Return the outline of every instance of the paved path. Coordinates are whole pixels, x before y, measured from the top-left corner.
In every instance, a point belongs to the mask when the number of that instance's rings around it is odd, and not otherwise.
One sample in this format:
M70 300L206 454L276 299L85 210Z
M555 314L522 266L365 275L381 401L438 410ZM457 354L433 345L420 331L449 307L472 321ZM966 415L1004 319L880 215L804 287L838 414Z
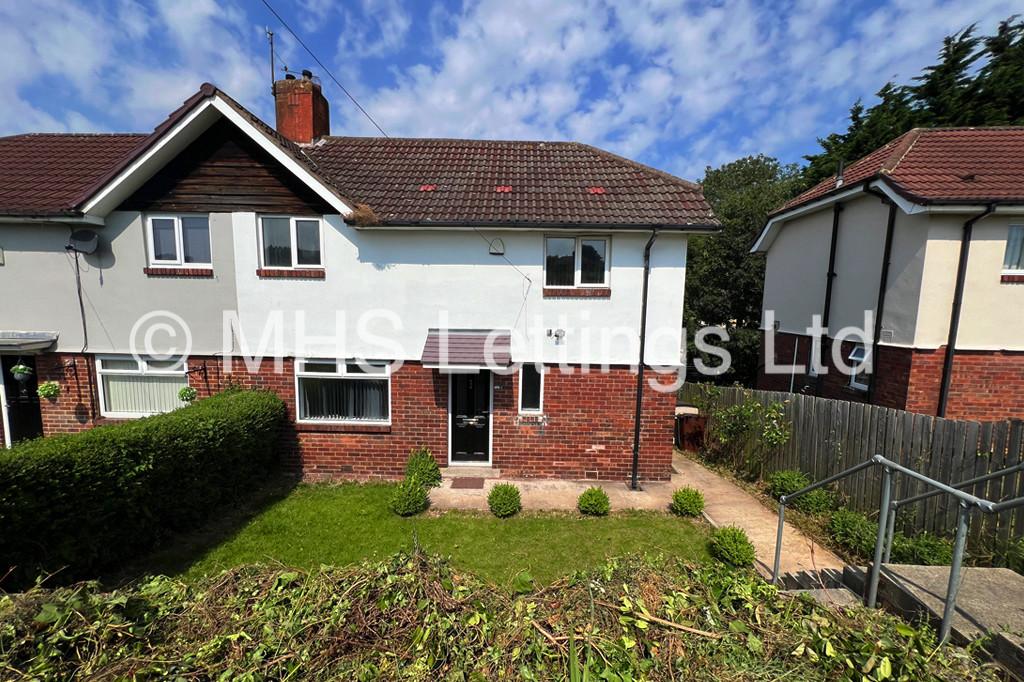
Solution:
M434 507L487 510L486 495L495 484L512 481L519 487L524 509L572 510L580 493L590 486L599 485L608 493L613 510L626 508L660 510L667 510L673 493L678 487L689 486L703 491L706 502L705 515L711 524L717 526L733 525L743 528L755 546L759 572L769 576L773 562L778 519L777 515L767 509L755 498L734 484L677 452L673 462L674 471L670 482L645 483L642 491L632 491L624 483L538 479L511 481L499 478L485 478L483 489L452 489L451 484L454 476L487 476L488 470L480 470L451 468L442 470L444 474L442 486L431 491L431 502ZM844 563L828 551L814 544L794 528L787 524L784 533L781 567L783 572L830 568L842 570Z

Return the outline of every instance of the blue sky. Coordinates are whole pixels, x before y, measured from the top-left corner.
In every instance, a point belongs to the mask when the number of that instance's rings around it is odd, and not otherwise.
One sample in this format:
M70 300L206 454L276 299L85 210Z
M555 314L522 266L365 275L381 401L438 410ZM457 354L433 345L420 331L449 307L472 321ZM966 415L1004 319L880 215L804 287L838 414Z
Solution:
M816 137L844 129L849 106L860 96L870 106L874 94L888 79L905 82L934 60L942 38L976 21L984 34L1021 7L1018 0L851 2L820 0L673 2L666 0L465 1L271 0L271 4L391 136L572 140L584 141L696 181L706 167L763 152L789 163L817 150ZM0 5L0 88L8 97L0 112L0 135L37 131L150 131L205 81L212 81L266 121L273 123L266 25L273 29L280 60L292 70L319 69L259 0L31 0ZM325 76L325 92L331 101L333 134L374 135L375 129Z

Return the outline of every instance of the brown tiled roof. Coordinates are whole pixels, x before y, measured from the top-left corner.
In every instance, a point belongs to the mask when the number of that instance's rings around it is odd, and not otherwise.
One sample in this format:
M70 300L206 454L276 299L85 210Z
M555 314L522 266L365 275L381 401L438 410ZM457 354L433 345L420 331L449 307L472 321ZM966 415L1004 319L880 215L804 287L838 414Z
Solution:
M139 134L26 134L0 138L0 214L72 214L76 201L82 192L130 152L141 144L147 135Z
M799 196L772 214L777 215L796 207L845 189L865 180L881 179L898 193L919 204L944 203L1024 202L1024 127L985 127L981 128L946 128L914 129L845 168L843 185L837 189L834 175Z
M347 203L367 203L385 223L437 224L470 222L480 224L568 224L633 227L652 226L715 228L718 224L699 186L635 162L580 143L329 137L312 146L300 146L283 137L212 84L206 83L149 135L21 135L0 139L0 214L73 215L97 191L120 173L206 98L216 95Z
M324 169L338 181L348 196L369 205L385 223L518 223L589 224L636 226L656 224L679 226L718 225L699 186L638 163L581 143L437 139L329 137L305 150Z

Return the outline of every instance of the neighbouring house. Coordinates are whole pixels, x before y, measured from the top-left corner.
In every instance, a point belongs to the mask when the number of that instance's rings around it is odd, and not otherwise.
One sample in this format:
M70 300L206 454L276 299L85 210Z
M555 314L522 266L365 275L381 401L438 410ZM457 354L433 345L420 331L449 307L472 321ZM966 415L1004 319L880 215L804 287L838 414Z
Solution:
M914 129L825 180L773 213L752 250L767 254L763 309L762 351L758 388L808 393L958 419L993 420L1024 417L1024 164L1024 127ZM873 362L854 373L837 371L836 358L848 366L865 357ZM865 334L834 342L845 327L863 328ZM811 368L812 351L821 353L820 373ZM825 335L812 328L814 315L821 316Z
M151 134L26 134L0 139L0 386L4 442L83 429L178 408L180 388L192 385L201 397L229 384L273 389L286 400L292 421L283 446L288 463L310 476L399 476L411 449L423 443L442 463L492 466L509 475L624 479L632 474L639 348L644 337L646 365L679 366L688 235L719 229L699 186L581 143L335 137L329 134L329 111L318 82L306 76L275 83L276 129L265 124L213 85L205 84ZM664 481L670 475L675 394L658 389L677 379L660 375L643 389L639 478ZM36 385L52 380L62 387L58 398L38 399ZM34 371L20 382L10 371L18 363Z

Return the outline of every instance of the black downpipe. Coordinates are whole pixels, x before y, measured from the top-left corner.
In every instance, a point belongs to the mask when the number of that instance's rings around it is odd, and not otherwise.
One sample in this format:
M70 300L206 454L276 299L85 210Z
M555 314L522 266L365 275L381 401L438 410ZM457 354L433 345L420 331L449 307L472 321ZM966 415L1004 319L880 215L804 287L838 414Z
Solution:
M948 337L946 347L936 417L945 417L948 401L955 350L958 333L970 247L974 224L995 210L995 204L989 204L983 212L971 218L964 223L960 249L956 282L954 292Z
M869 379L868 398L868 404L874 404L878 373L878 348L880 340L884 310L885 298L891 261L891 254L897 205L887 198L883 200L889 207L883 254L882 267L875 313L875 317L871 352L872 368Z
M822 326L824 330L819 343L819 359L828 357L829 348L825 348L828 337L827 329L829 325L833 286L833 282L837 274L835 270L839 224L839 217L843 206L838 202L833 205L833 219L825 295L822 318ZM816 382L815 395L820 397L822 393L824 377L824 372L820 372L817 377ZM828 367L826 362L822 367Z
M660 232L660 228L654 228L651 236L644 249L644 267L642 289L641 316L639 339L639 361L637 377L636 406L634 435L631 489L635 491L640 489L638 481L639 453L641 430L642 408L647 313L648 301L648 288L650 268L650 256L652 245L658 237Z

